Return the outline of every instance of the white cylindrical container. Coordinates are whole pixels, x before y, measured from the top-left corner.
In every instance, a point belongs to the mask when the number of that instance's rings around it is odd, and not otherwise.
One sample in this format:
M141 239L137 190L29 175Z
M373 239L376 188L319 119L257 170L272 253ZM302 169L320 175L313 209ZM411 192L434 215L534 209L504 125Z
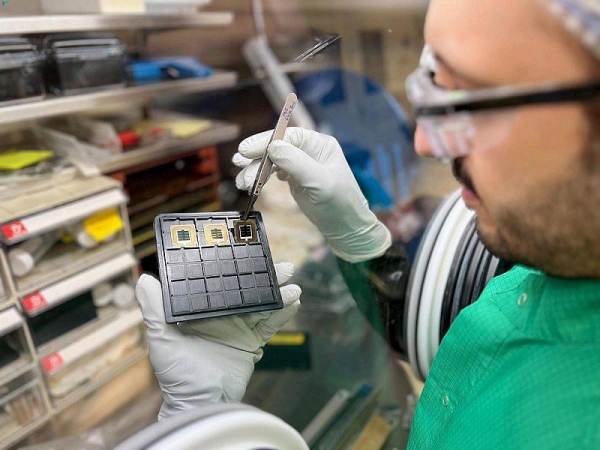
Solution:
M30 239L8 250L8 256L14 275L18 277L22 277L32 271L36 264L55 244L59 239L61 235L61 231L54 231Z
M87 232L82 224L80 224L71 228L70 230L76 242L82 247L88 249L94 248L102 242L108 242L115 238L118 232L115 232L101 241L97 241Z

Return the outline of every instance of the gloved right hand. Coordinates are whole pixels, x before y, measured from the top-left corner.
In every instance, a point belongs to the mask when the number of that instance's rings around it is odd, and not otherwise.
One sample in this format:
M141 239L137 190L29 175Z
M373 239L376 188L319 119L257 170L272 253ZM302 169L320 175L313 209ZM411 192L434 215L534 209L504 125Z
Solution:
M270 159L276 165L279 178L289 182L291 193L305 215L316 225L326 238L335 255L351 263L366 261L383 255L391 244L391 237L389 232L368 207L368 203L360 189L343 154L341 147L335 138L302 128L288 128L283 141L273 141L267 150ZM259 162L264 153L273 131L268 131L250 137L241 142L238 151L233 158L233 163L243 169L236 179L237 188L247 191L251 189L258 170Z

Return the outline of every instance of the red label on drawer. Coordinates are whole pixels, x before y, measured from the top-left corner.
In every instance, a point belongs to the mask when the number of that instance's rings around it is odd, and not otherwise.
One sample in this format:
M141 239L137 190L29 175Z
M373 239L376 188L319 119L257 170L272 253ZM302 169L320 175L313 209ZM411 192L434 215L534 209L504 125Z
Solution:
M7 239L13 239L13 238L27 234L27 230L24 224L20 221L16 221L11 223L4 225L0 228L2 232Z
M64 361L62 357L59 353L54 353L46 357L41 360L42 365L47 373L51 373L57 370L64 365Z
M22 299L22 304L25 310L29 313L34 312L46 306L47 306L47 301L41 293L37 292Z

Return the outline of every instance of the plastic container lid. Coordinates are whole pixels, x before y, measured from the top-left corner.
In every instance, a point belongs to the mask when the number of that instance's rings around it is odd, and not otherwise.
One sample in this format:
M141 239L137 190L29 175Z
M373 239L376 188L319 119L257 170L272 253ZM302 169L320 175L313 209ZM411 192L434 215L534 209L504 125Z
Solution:
M21 66L33 63L40 62L45 59L44 55L40 52L38 50L37 46L27 39L23 38L0 38L0 70L4 70Z
M120 56L124 54L124 47L120 40L110 35L84 35L62 34L48 35L43 41L43 47L56 58L77 58L81 57L87 59L91 58L93 59L102 58L113 55L118 55Z

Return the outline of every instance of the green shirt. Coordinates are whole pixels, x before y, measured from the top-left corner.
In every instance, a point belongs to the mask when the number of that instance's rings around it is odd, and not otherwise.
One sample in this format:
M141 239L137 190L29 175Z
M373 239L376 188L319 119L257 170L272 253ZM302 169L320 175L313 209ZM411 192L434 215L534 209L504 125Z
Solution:
M408 447L412 449L600 449L600 281L559 279L522 267L517 267L489 283L478 301L460 313L440 346L416 409Z

